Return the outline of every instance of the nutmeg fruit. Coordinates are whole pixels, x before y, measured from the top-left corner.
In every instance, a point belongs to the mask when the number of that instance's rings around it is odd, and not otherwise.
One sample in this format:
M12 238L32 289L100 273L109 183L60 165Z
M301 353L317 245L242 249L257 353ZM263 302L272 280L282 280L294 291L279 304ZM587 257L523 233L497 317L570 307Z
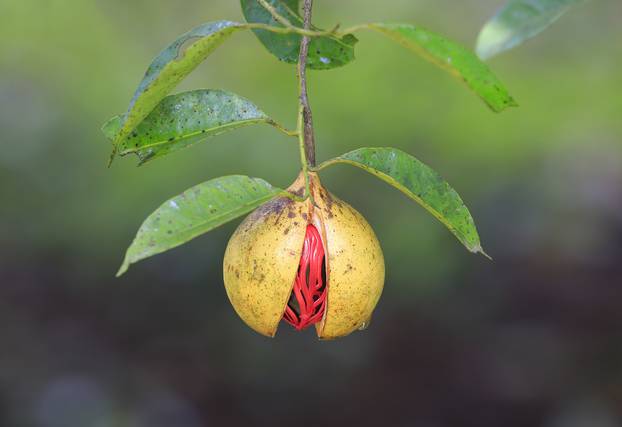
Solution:
M327 191L322 185L317 174L310 172L309 177L310 197L301 202L285 196L278 197L256 209L239 226L229 241L225 254L223 267L226 292L236 312L249 327L266 336L274 336L282 319L299 330L315 324L317 334L320 339L334 339L366 327L382 292L385 272L383 255L378 241L371 227L359 212ZM294 195L303 196L306 180L302 172L287 191Z

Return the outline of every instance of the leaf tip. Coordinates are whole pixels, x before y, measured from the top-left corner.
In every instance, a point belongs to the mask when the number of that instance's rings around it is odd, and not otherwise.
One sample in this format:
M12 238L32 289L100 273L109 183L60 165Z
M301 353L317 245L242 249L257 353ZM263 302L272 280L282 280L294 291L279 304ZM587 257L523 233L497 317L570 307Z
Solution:
M484 251L481 245L478 245L472 252L481 254L489 260L494 262L493 258Z
M519 107L518 103L512 96L508 94L506 98L500 103L489 103L487 102L488 107L495 113L500 113L511 107Z
M114 146L112 151L109 157L107 164L107 168L109 168L111 167L115 157L116 157L117 151L116 146Z
M118 147L117 140L117 136L119 132L121 120L120 116L115 116L102 125L101 131L108 140L112 143L113 147L112 151L108 160L107 167L110 168L117 153Z
M497 55L500 51L500 50L491 45L483 39L484 32L482 31L479 36L474 50L478 58L483 61L486 61Z
M127 267L126 266L122 266L117 272L115 275L115 278L119 278L127 271Z
M126 257L123 262L119 269L115 275L116 278L118 278L124 274L128 269L130 264Z

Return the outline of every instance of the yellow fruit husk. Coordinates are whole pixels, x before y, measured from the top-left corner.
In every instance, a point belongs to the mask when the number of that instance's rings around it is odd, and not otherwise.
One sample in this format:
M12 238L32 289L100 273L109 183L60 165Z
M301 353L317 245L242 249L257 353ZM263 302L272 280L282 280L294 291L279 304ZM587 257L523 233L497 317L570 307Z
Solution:
M327 307L322 321L316 324L317 335L322 339L331 339L344 336L366 325L382 293L385 272L382 251L372 228L356 210L327 191L322 187L317 174L310 173L310 188L312 197L301 203L282 196L262 205L242 222L229 241L224 258L224 280L227 294L238 315L255 331L270 337L274 336L289 300L300 259L307 225L312 223L321 234L326 255ZM304 177L301 173L287 191L300 196L304 193Z
M326 247L328 288L327 308L323 321L316 326L319 338L332 339L347 335L365 324L371 316L383 290L385 273L384 260L381 248L374 231L361 214L348 204L342 201L327 191L320 185L315 185L310 188L317 206L314 217L319 217L323 226L322 233Z

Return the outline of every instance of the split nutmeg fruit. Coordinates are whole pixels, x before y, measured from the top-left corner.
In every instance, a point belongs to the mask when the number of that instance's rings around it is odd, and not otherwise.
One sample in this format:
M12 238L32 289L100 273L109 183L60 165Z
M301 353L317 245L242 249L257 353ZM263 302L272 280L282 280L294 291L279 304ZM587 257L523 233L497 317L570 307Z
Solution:
M266 336L274 336L282 319L299 331L314 324L319 338L330 339L341 337L367 326L383 289L385 271L383 255L378 241L371 227L356 210L324 189L316 173L309 173L309 186L312 197L300 202L283 196L264 204L249 215L239 226L229 241L224 258L224 281L228 297L238 314L252 329ZM301 196L306 185L302 172L295 182L288 188L288 192Z

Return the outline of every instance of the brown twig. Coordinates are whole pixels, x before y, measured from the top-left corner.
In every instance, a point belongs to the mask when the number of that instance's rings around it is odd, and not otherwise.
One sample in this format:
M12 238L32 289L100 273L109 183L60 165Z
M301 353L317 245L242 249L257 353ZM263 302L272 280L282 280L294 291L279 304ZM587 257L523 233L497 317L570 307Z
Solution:
M301 105L303 126L302 133L306 159L309 166L314 167L316 163L315 158L315 146L312 113L309 103L307 91L306 68L310 39L308 36L303 36L301 41L298 65L298 73L300 88L299 100ZM303 9L304 30L310 30L311 26L311 21L313 0L304 0Z

